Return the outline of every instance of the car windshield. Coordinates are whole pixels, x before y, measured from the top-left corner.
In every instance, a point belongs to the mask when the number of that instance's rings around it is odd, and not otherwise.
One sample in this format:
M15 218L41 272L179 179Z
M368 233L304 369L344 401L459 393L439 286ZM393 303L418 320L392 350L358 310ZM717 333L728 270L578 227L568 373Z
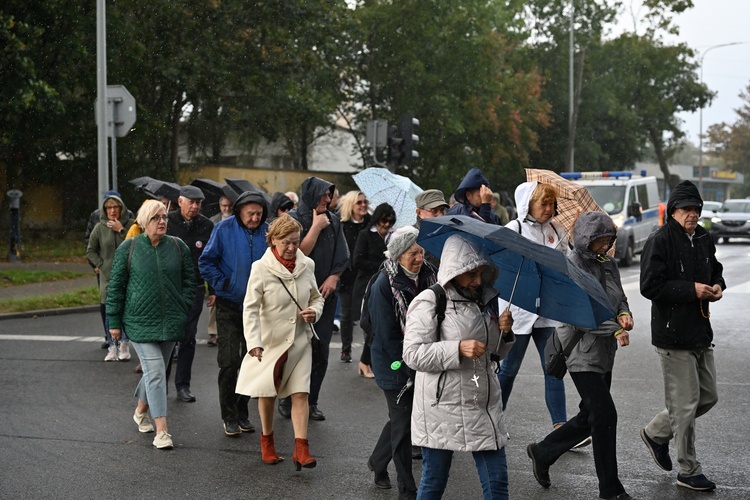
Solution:
M587 189L600 207L606 211L610 215L619 213L623 210L625 191L626 190L625 186L608 186L603 185L599 186L587 186Z
M726 201L722 207L721 210L722 213L731 212L750 213L750 201L746 200L738 200L736 201Z
M719 202L715 202L706 201L703 205L702 210L705 211L718 211L721 207L721 203Z

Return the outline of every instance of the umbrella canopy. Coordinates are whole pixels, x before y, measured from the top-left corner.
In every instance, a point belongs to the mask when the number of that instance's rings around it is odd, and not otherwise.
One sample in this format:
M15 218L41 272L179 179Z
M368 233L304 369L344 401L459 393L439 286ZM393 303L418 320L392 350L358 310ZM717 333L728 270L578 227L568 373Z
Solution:
M239 195L247 191L258 192L262 194L267 204L269 208L272 200L270 196L267 192L251 183L245 179L233 178L225 178L225 180L230 187Z
M235 190L225 184L220 183L210 179L202 178L191 181L191 185L199 188L204 193L205 199L202 205L202 212L208 217L212 216L220 211L219 206L220 198L223 196L227 197L232 203L236 202L238 195Z
M606 213L596 202L589 192L584 186L563 178L556 173L548 170L538 169L526 169L527 181L536 181L554 186L558 192L557 203L558 214L553 219L562 225L566 231L571 242L573 241L573 229L579 213L591 211L599 211Z
M155 179L145 176L128 181L135 186L136 190L142 191L145 194L151 198L156 199L163 197L177 204L180 192L180 186L175 183Z
M482 222L468 216L445 216L422 220L418 242L426 251L440 257L445 240L453 234L461 234L473 240L488 250L493 261L500 271L498 279L494 285L503 299L523 309L544 317L582 327L593 328L615 316L606 294L597 280L568 261L563 253L528 240L511 229Z
M383 203L387 203L393 207L396 214L396 227L416 224L416 206L415 197L423 190L408 178L400 175L395 174L384 168L371 167L353 175L353 179L364 194L369 198L371 208Z

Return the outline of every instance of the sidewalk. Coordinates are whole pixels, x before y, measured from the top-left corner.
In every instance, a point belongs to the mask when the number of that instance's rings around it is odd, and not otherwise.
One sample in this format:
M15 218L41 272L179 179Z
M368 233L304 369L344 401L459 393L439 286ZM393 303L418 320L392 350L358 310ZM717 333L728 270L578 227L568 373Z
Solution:
M96 286L96 278L92 269L87 263L69 262L18 262L14 263L0 262L0 278L5 270L12 269L59 271L71 271L89 274L86 277L49 282L35 283L24 285L4 287L0 287L0 300L5 300L11 298L21 298L70 292L87 287ZM85 306L68 308L0 314L0 320L27 317L44 316L93 311L98 311L100 306Z

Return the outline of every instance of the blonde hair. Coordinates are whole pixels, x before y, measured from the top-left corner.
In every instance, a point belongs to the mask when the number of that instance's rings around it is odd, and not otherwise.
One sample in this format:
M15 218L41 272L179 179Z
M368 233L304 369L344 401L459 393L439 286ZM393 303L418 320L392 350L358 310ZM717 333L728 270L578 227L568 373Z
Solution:
M145 230L146 227L149 222L158 212L162 210L166 213L167 208L161 201L150 199L143 202L138 212L136 220L138 225Z
M285 213L275 219L271 224L268 230L266 239L269 247L273 245L272 240L275 239L280 240L294 232L302 232L302 226L299 222L289 215Z
M536 187L529 201L529 206L533 203L545 203L556 202L557 195L557 191L555 187L549 184L539 183Z
M360 195L366 196L362 191L352 190L341 196L338 203L340 216L342 222L348 221L352 219L352 213Z

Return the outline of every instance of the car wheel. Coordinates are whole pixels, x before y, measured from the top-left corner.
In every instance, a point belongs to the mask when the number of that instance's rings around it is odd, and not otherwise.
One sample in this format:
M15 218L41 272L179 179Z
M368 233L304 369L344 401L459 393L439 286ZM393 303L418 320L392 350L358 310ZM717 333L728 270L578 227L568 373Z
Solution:
M629 240L626 251L624 257L620 261L620 267L628 267L633 264L634 256L634 246L632 240Z
M723 237L723 242L724 244L728 244L730 242L730 238L728 237Z

